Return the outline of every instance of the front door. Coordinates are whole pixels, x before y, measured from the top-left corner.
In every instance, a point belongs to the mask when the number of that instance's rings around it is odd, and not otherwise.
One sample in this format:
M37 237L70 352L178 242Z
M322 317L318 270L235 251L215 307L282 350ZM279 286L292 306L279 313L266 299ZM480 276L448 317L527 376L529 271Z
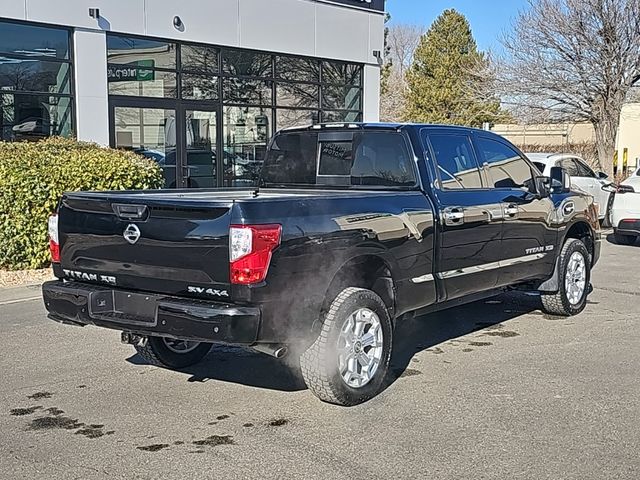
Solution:
M188 101L179 103L162 99L112 99L110 107L110 142L113 147L130 150L153 160L161 167L165 181L164 188L209 188L218 186L218 180L221 176L217 159L218 123L216 106L191 105Z
M467 294L491 289L496 286L501 257L502 213L500 202L495 191L486 187L472 145L470 135L459 130L438 128L423 130L431 150L428 160L433 162L437 173L437 185L434 191L441 209L442 232L437 250L436 275L444 286L446 298L453 299Z
M556 254L554 250L557 243L557 230L552 224L554 207L551 198L539 199L535 193L533 166L517 151L508 144L493 136L489 137L480 133L474 135L474 143L487 178L490 187L501 204L503 215L503 232L501 246L501 259L497 286L511 285L523 280L543 277L552 274Z
M176 109L150 105L133 105L125 103L111 105L111 146L132 151L155 161L162 169L165 181L165 187L170 188L180 187L181 175L177 162L178 144L179 136Z
M215 110L197 110L189 107L181 110L181 120L184 126L184 151L180 162L182 173L181 178L183 187L198 188L212 188L217 186L218 173L217 150L217 114Z

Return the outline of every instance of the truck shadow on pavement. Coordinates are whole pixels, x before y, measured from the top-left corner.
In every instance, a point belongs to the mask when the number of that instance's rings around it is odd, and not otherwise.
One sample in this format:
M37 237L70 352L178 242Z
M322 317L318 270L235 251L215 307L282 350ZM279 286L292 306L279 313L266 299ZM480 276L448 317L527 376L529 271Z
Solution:
M414 355L425 350L435 353L443 353L439 345L451 340L485 329L488 340L491 336L510 337L519 334L503 328L501 323L524 314L530 313L540 308L540 302L538 297L515 292L510 292L492 298L412 319L400 321L394 333L394 344L389 377L387 387L395 382L398 378L423 372L408 368ZM295 354L291 354L281 360L245 348L224 346L214 346L211 351L201 363L178 371L188 376L187 382L205 382L209 380L228 382L267 389L292 392L306 389ZM144 360L136 354L126 360L136 365L145 365ZM493 345L489 342L476 342L470 341L471 345Z

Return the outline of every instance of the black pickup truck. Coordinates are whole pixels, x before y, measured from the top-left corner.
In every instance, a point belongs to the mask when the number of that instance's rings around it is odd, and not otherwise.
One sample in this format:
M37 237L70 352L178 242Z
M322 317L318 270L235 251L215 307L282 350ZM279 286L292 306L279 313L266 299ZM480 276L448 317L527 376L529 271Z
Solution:
M601 252L597 210L591 196L570 190L570 178L558 167L545 178L515 146L493 133L461 127L390 124L327 124L281 131L271 140L258 188L246 189L79 192L65 194L48 226L56 280L43 284L44 301L51 319L66 324L99 326L121 331L124 342L131 343L149 363L179 369L202 360L214 343L244 345L280 358L287 350L299 352L302 373L309 389L323 401L351 406L369 399L383 388L390 361L394 327L409 315L423 314L492 295L510 288L540 292L543 309L558 316L581 313L591 290L590 273Z

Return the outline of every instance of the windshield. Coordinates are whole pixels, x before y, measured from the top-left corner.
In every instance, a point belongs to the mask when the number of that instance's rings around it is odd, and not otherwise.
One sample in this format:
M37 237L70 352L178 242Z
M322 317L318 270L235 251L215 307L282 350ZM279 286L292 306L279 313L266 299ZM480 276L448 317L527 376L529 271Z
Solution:
M265 186L276 185L381 186L416 186L415 165L402 133L392 132L360 132L346 131L314 132L284 132L276 136L265 159L261 177L261 184Z

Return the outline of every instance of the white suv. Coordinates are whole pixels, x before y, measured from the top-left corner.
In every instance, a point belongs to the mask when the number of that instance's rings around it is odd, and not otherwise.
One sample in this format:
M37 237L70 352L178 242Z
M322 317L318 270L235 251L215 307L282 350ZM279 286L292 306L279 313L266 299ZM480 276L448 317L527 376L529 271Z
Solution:
M571 178L572 186L577 188L593 196L595 201L598 205L599 211L599 217L602 222L609 218L608 212L611 207L610 203L612 188L612 182L608 180L608 176L603 172L595 173L582 158L576 155L570 154L536 153L526 153L526 155L540 171L544 175L549 176L551 168L555 166L564 168L568 173ZM602 187L610 187L607 189Z

